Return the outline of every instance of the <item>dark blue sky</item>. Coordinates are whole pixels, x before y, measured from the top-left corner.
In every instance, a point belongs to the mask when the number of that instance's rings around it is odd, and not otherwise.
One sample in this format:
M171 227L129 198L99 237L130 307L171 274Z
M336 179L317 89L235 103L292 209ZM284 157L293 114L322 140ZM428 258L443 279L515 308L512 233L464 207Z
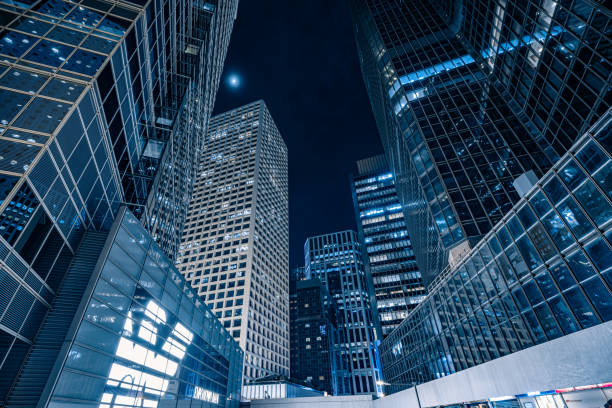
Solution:
M348 177L358 159L381 153L382 149L360 71L348 7L343 0L312 0L268 1L241 0L230 44L223 77L215 105L215 113L220 113L259 99L265 101L288 147L289 155L290 267L303 265L303 246L305 239L309 236L355 227ZM227 85L227 76L235 73L241 77L241 86L235 90Z

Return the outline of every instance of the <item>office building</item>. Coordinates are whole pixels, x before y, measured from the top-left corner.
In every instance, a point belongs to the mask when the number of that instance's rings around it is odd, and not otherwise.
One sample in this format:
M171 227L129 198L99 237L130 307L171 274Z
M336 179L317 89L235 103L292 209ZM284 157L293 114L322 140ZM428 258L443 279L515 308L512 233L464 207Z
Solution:
M57 303L45 320L20 376L7 401L7 406L36 406L29 401L37 401L44 407L90 406L110 407L127 406L163 407L180 405L195 406L238 407L240 399L240 380L243 356L238 344L204 304L140 223L126 208L122 207L110 232L87 232L69 270ZM39 387L43 391L32 400L27 396L40 378L40 367L46 363L53 365L50 377L45 377ZM67 306L71 299L84 300L83 306L68 314ZM83 283L86 288L72 297L66 291ZM53 357L49 362L40 361L47 356Z
M597 341L609 340L612 299L610 281L610 160L610 129L611 11L603 4L584 0L531 2L378 1L355 0L351 3L362 71L385 150L408 221L408 230L420 269L429 285L427 298L383 342L381 349L387 391L393 392L419 383L419 394L443 385L452 390L457 403L491 397L502 399L541 390L581 387L608 382L595 356L601 353ZM562 350L580 350L575 357Z
M244 382L271 375L289 375L289 276L288 253L288 177L287 148L264 102L258 101L212 117L204 145L186 225L181 244L180 268L181 272L237 340L245 353Z
M0 402L11 401L8 406L32 404L10 399L9 390L17 390L26 355L31 363L40 325L66 288L62 283L75 260L75 254L86 231L109 231L122 202L140 219L166 256L175 258L199 154L199 147L217 89L237 7L237 1L187 2L180 7L169 1L134 2L90 0L72 2L50 0L1 3L2 29L0 36L0 186L0 282ZM36 400L49 372L46 363L56 361L53 353L40 356L39 377L28 395ZM81 293L72 289L68 295L80 297Z
M425 289L414 255L407 230L405 216L395 188L395 181L383 155L357 161L357 173L351 176L351 189L359 237L367 252L383 337L390 333L424 297Z
M385 381L391 384L390 392L405 388L410 384L426 382L486 364L488 374L480 373L483 388L494 389L495 382L532 384L547 383L545 390L605 383L611 372L586 361L602 359L600 342L612 341L612 201L612 109L558 161L555 168L546 173L513 208L455 268L440 276L429 290L428 296L381 345ZM513 371L506 368L531 365L537 360L539 368ZM512 395L530 393L525 387ZM577 355L563 355L563 349ZM573 378L582 378L582 382L575 383ZM576 377L572 377L571 372L581 373Z
M296 281L295 298L295 319L291 321L290 332L292 344L291 357L291 377L303 381L309 386L317 390L325 392L329 395L338 395L337 372L338 366L342 371L342 364L347 365L346 361L341 361L341 356L336 346L338 342L338 335L335 304L327 289L318 278Z
M297 319L297 311L298 313L297 304L298 300L297 291L297 281L304 280L304 267L297 267L290 270L289 287L289 304L290 314L289 318L290 326L290 371L291 377L295 378L295 373L298 368L297 359L296 357L298 352L298 338L294 335L295 331L295 323Z
M481 240L516 204L521 196L513 183L523 175L535 179L542 177L573 144L608 108L611 100L610 75L610 9L600 3L584 0L511 2L500 0L484 3L479 1L351 0L351 6L362 72L385 151L409 223L408 230L419 267L427 284L448 265L455 263Z
M381 337L371 277L366 270L365 252L359 241L357 233L349 230L307 238L304 246L305 258L305 273L307 278L321 280L335 303L337 324L339 333L337 347L340 351L341 359L348 362L346 369L336 367L336 375L338 383L338 394L364 394L381 395L382 387L378 384L382 379L378 347Z

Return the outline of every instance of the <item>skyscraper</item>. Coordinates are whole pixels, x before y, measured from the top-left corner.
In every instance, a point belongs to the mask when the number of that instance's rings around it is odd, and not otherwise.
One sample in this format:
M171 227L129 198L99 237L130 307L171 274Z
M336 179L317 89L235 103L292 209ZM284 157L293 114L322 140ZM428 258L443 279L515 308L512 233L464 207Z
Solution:
M318 279L299 280L295 284L295 318L291 322L291 339L292 343L291 356L291 377L305 382L310 386L321 391L325 391L330 395L339 395L337 369L346 370L342 365L346 363L342 358L337 347L338 341L338 334L335 302L331 297L325 285Z
M1 4L2 32L0 36L0 134L0 192L0 256L3 260L0 277L3 283L0 294L0 400L4 400L8 390L12 387L41 325L55 301L85 231L109 231L121 203L126 203L169 257L175 256L199 155L199 146L215 96L237 8L237 1L187 2L179 6L172 1L127 2L48 0ZM80 294L73 291L71 303L78 302ZM45 355L44 360L53 363L53 355ZM40 378L37 386L45 386Z
M612 206L610 188L611 159L611 10L602 4L585 0L561 1L388 1L351 0L362 71L384 146L406 214L417 261L429 282L427 298L384 340L381 349L385 379L393 392L425 381L457 390L465 399L434 403L435 406L505 395L512 399L534 387L563 388L604 382L610 371L584 361L599 361L600 348L589 339L611 341L612 300L610 275ZM462 380L470 376L478 381L478 391L466 389ZM558 355L561 350L580 350L561 359ZM568 377L567 370L581 373L577 378ZM507 370L530 365L534 370Z
M258 101L212 117L205 141L179 257L181 272L239 342L245 353L244 381L272 375L289 375L289 276L288 253L288 177L287 148L264 102Z
M381 351L385 380L390 384L389 391L396 391L411 385L450 376L446 384L450 388L461 387L460 371L486 364L486 371L471 371L479 383L478 398L530 393L529 389L546 390L604 383L610 374L608 357L602 359L600 342L607 345L612 339L612 193L610 182L612 170L612 109L559 160L555 169L549 171L463 260L438 278L428 290L428 297L382 342ZM532 369L508 370L508 367L527 367ZM603 369L591 361L603 361ZM581 373L575 378L569 373ZM464 401L472 400L469 394Z
M405 216L395 188L394 178L388 167L384 156L381 155L357 161L357 174L351 177L351 188L355 213L359 236L366 249L374 288L378 312L384 337L406 318L409 312L424 298L425 288L415 260L407 230Z
M366 271L365 254L355 231L343 231L308 238L304 246L305 256L305 277L318 279L325 285L335 303L339 335L337 347L340 351L341 356L348 364L347 369L336 368L339 394L382 394L382 388L378 383L382 378L378 346L381 338L379 321L377 315L371 277Z
M479 241L512 207L521 197L512 183L525 173L535 179L542 176L610 105L610 10L600 4L586 0L513 3L501 0L484 4L478 1L351 0L358 49L363 75L387 158L394 174L399 194L409 220L409 233L420 269L428 283L450 262L456 261Z

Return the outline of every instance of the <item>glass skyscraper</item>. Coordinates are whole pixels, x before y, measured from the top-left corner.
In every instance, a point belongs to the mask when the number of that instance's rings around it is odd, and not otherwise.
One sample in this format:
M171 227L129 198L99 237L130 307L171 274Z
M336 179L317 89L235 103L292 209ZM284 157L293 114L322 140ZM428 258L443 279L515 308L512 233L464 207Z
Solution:
M484 364L515 360L533 346L548 348L556 338L561 342L612 319L611 267L611 128L612 12L602 3L586 0L550 1L452 1L354 0L350 1L363 76L385 150L407 218L416 259L428 285L428 296L383 342L381 349L385 379L391 392ZM570 368L588 374L589 367Z
M168 257L174 258L178 247L203 138L216 92L237 8L237 1L186 2L179 4L173 0L121 2L98 0L70 1L57 0L17 1L0 1L1 29L0 36L0 259L0 400L4 400L27 356L31 354L39 328L66 287L63 283L86 231L109 231L121 204L125 203ZM73 296L80 296L76 289L68 292ZM46 355L43 359L54 362L54 357ZM79 300L69 298L72 305Z
M612 109L562 157L493 229L458 265L439 277L429 289L429 295L381 345L385 381L391 384L389 390L393 392L415 383L430 381L521 350L612 320L612 126ZM587 367L576 366L567 370L586 371ZM584 354L587 350L572 350Z
M338 383L338 394L367 394L380 395L383 389L379 384L382 378L378 347L381 339L380 326L376 309L371 277L366 271L367 263L364 258L366 255L355 231L343 231L308 238L304 246L305 256L305 274L307 279L318 279L324 284L335 303L337 325L339 334L336 347L345 363L335 369Z
M263 377L289 374L289 303L288 154L286 146L264 102L260 100L215 116L211 120L203 150L178 258L181 272L240 344L245 352L244 382Z
M399 195L409 219L409 233L417 261L426 281L430 282L449 262L458 259L477 243L521 198L512 183L522 175L531 173L535 179L541 177L610 105L611 40L610 9L589 0L511 2L500 0L484 3L479 1L351 0L351 5L362 71L387 158L395 177Z
M383 155L357 161L357 174L351 176L351 188L359 236L366 249L375 293L377 307L384 338L407 317L409 312L424 298L425 288L415 260L407 230L405 216L395 188L395 181Z

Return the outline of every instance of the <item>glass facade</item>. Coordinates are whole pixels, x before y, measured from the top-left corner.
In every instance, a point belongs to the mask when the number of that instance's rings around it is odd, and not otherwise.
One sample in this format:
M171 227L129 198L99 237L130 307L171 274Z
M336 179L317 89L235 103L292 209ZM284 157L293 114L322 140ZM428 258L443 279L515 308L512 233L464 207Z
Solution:
M387 158L395 177L399 195L409 220L408 231L420 269L427 284L446 266L454 252L472 247L520 200L512 181L530 170L540 178L587 128L610 107L611 37L610 10L603 5L587 0L550 1L450 1L351 0L351 5L362 71Z
M128 211L122 211L109 237L85 294L86 305L75 317L66 340L70 345L57 357L61 365L57 377L52 376L47 385L48 393L43 393L41 401L47 407L76 407L93 406L105 408L128 406L161 407L191 406L200 407L235 407L239 406L243 354L238 345L191 288L136 218Z
M460 263L440 277L429 290L428 296L381 345L384 376L392 392L405 388L410 384L430 381L514 352L611 320L612 312L612 109L581 138L569 150L477 245L466 256Z
M379 352L378 348L381 336L371 277L366 271L367 263L364 259L366 255L355 231L344 231L307 238L305 245L305 274L307 279L319 279L325 286L335 303L338 334L336 347L343 361L341 365L336 367L336 373L339 395L353 394L382 394L382 388L377 382L382 380Z
M201 136L205 131L216 92L237 7L237 0L179 3L174 0L120 2L99 0L67 1L61 0L19 1L0 1L0 254L4 261L0 268L0 402L4 400L63 281L85 231L109 230L121 203L125 203L141 221L167 255L173 258L177 250L199 155Z
M358 173L351 178L351 190L360 239L368 254L369 268L372 278L376 301L383 337L385 337L405 319L409 312L425 297L425 289L420 272L416 263L407 230L405 216L395 188L395 181L383 155L357 161Z

